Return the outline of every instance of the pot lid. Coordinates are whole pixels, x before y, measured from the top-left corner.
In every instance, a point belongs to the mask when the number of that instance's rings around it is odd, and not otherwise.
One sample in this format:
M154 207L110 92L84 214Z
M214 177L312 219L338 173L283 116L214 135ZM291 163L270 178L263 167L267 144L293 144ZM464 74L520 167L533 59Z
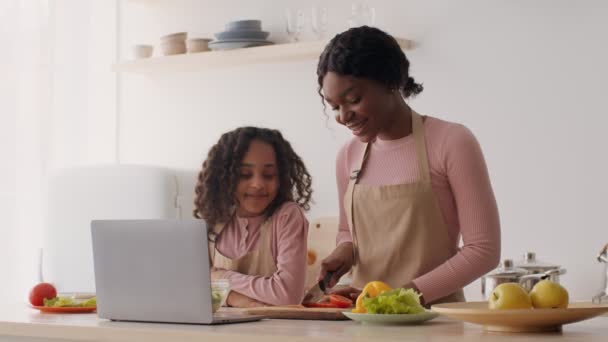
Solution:
M522 261L519 262L515 265L520 268L523 268L530 271L536 271L543 272L548 270L561 268L560 266L552 263L545 262L536 258L536 254L533 252L526 252L523 257Z
M529 273L529 271L525 269L521 268L515 267L511 259L506 259L501 262L498 268L491 272L484 277L496 278L509 277L517 277L525 275Z

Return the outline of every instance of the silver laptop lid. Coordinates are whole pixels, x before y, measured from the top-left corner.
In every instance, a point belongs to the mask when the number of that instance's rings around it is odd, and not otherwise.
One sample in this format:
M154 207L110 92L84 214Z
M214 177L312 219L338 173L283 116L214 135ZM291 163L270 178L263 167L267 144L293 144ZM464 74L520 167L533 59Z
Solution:
M209 259L207 240L207 229L204 220L98 220L91 223L98 317L109 319L157 322L196 323L209 323L213 321L210 290Z

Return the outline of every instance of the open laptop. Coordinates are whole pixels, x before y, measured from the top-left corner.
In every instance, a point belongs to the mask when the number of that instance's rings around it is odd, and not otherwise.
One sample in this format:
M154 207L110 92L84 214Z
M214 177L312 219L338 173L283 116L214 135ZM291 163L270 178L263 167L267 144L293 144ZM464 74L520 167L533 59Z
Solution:
M97 310L99 317L113 320L201 324L217 324L256 321L264 317L226 313L212 313L212 308L207 231L207 225L203 220L96 220L91 223L95 280L97 301Z

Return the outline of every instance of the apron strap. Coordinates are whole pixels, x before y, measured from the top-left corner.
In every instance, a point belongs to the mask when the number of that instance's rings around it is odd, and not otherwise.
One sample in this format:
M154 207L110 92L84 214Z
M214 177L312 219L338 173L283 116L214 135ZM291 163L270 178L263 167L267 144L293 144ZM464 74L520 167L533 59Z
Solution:
M260 234L259 241L257 249L262 251L262 249L269 252L272 250L272 221L270 217L267 217L263 222L260 227Z
M208 239L208 248L210 267L213 267L215 259L216 251L216 241L219 236L225 225L225 223L220 223L222 224L216 224L211 227L211 231L208 231L207 237Z
M351 173L349 181L352 182L357 183L360 177L360 174L363 170L365 164L367 160L369 153L370 144L368 143L364 143L363 146L363 154L360 155L358 163L354 165L358 166L355 170L351 171Z
M368 143L364 143L363 152L360 156L359 162L356 164L358 168L352 171L350 177L348 186L345 195L345 199L349 199L349 203L346 208L347 212L347 218L350 220L349 225L351 229L351 234L353 241L353 256L354 264L358 263L357 262L357 249L358 243L354 221L353 211L354 201L354 186L358 181L366 161L369 154L370 144Z
M412 125L412 133L415 141L418 164L419 164L420 179L425 182L430 182L431 179L430 174L430 170L427 152L426 141L425 141L422 117L417 113L411 109Z

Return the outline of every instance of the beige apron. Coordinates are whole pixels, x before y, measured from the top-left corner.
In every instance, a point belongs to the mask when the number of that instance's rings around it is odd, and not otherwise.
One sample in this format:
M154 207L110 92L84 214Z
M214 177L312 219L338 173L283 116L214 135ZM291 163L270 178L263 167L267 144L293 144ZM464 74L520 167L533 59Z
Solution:
M436 268L457 253L457 249L449 239L447 227L443 220L442 214L433 193L422 119L418 114L412 111L412 133L415 141L417 158L420 172L420 179L414 183L379 186L372 186L357 184L360 176L364 169L370 147L367 143L359 163L352 172L344 200L346 215L353 238L354 248L353 287L362 288L367 282L377 280L384 281L392 287L401 287L418 277ZM460 290L427 304L464 301L464 291Z
M277 267L271 252L272 236L272 229L271 218L264 220L260 228L260 236L258 242L257 248L241 257L236 259L231 259L221 254L215 247L215 238L212 238L212 235L219 236L225 224L219 224L215 225L213 231L216 234L211 234L209 240L210 263L215 267L238 272L243 274L270 277L277 271Z

